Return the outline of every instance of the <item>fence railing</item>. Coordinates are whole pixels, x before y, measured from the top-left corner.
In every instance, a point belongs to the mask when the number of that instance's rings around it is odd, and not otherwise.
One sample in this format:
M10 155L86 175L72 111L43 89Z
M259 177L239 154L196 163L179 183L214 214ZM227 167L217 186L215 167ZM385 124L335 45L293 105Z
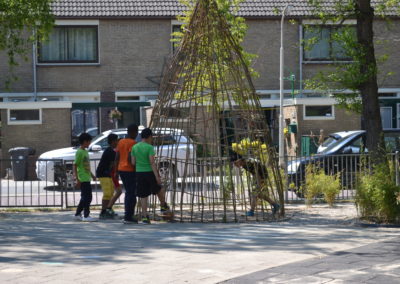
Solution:
M184 168L177 162L163 160L160 169L167 192L167 201L182 220L214 220L219 217L237 220L249 206L249 200L252 190L252 182L248 175L243 174L243 170L232 167L232 163L227 159L202 158L185 164ZM0 164L2 176L0 186L0 207L75 207L80 199L80 191L74 188L72 177L72 161L52 160L26 161L25 180L14 180L11 173L18 169L17 160L3 159ZM286 157L285 202L305 202L302 190L306 177L305 173L307 165L312 164L322 169L326 174L339 176L341 188L337 200L351 200L355 197L357 176L370 170L370 163L368 155L350 155L320 156L316 155L307 157ZM101 205L102 195L100 184L92 181L93 195L92 205ZM399 154L389 154L396 173L396 181L400 183L399 166ZM262 213L270 213L269 205L264 202L259 202L258 211ZM151 198L151 207L156 213L157 203L156 198ZM98 160L91 160L92 173L97 168ZM123 204L123 197L116 203ZM14 167L13 171L5 170ZM223 171L229 167L230 171ZM271 191L271 195L277 194Z

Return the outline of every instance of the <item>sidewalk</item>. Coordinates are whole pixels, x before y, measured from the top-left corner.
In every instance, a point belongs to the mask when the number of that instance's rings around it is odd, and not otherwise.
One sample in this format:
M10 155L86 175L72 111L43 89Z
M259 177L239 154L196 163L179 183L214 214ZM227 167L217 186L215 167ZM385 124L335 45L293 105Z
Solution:
M382 241L346 251L339 251L325 257L319 257L309 260L301 261L260 271L223 282L229 284L244 283L323 283L375 283L396 284L400 282L400 238L397 237L390 240Z
M283 268L285 277L307 275L306 269L302 268L306 274L299 274L300 268L293 269L289 265L298 265L304 261L309 261L312 268L315 261L333 254L390 240L398 236L399 228L363 228L354 224L354 209L352 205L346 204L333 209L321 206L311 209L298 205L288 207L289 220L272 223L225 224L175 223L161 223L149 225L125 225L118 221L90 223L73 222L71 212L37 213L1 213L0 218L0 282L5 283L171 283L215 283L228 280L237 281L244 278L235 278L261 271L270 273L269 269ZM343 269L343 265L334 261L331 267L326 267L326 272ZM319 275L315 278L307 278L309 283L322 283L319 278L325 278ZM399 265L396 253L388 258L394 262L389 265ZM269 274L260 274L261 279L267 279ZM372 246L371 254L375 254L377 250ZM286 278L275 278L284 282Z

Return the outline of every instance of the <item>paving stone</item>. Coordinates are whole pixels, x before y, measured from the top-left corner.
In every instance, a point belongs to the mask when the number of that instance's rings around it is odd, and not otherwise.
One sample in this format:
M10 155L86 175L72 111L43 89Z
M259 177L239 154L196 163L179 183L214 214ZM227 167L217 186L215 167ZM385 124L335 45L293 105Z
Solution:
M385 260L398 261L400 257L395 249L400 243L392 238L398 237L398 229L390 228L380 228L368 229L356 227L350 224L338 226L333 217L324 220L324 224L314 223L310 218L304 223L297 220L273 223L229 224L190 224L186 223L156 224L149 226L125 226L120 223L106 223L86 224L71 222L70 212L54 212L50 213L30 213L14 214L0 221L0 283L13 284L28 278L30 283L83 283L140 283L216 283L222 281L229 283L270 283L299 281L306 281L310 283L341 282L344 278L333 278L345 274L351 274L346 278L356 283L360 280L382 279L390 281L397 276L398 266ZM327 209L334 213L336 209Z

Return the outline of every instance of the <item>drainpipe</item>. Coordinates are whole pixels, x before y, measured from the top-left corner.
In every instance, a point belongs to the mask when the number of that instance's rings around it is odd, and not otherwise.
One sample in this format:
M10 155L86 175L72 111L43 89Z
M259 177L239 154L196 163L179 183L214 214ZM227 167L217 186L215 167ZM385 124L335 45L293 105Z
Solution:
M299 55L299 93L300 97L303 97L303 27L301 23L299 26L299 38L300 42Z
M33 33L34 41L32 45L32 62L33 80L33 97L34 101L37 101L37 70L36 68L37 50L36 31L34 28Z

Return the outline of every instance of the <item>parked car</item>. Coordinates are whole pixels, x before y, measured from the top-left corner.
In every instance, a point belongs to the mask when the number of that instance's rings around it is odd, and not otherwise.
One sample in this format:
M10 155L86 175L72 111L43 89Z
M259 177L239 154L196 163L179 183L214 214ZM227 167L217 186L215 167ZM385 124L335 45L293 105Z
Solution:
M361 154L368 153L368 149L365 147L366 133L363 129L359 131L355 131L351 134L341 138L328 146L321 152L315 155L306 157L300 157L288 162L287 169L289 184L294 184L295 188L298 190L305 180L306 165L312 164L324 169L325 173L331 175L340 173L342 185L349 186L355 181L355 173L361 170ZM400 151L400 130L384 130L384 139L387 151L391 152Z
M154 145L157 151L157 158L161 175L165 177L172 175L177 176L182 176L185 170L186 158L195 159L196 152L195 147L191 139L183 134L183 130L167 128L161 128L159 129L154 129ZM52 182L56 182L60 184L67 172L72 171L72 164L74 160L77 147L69 147L46 152L40 155L36 164L36 169L37 177L41 180L46 180ZM127 133L126 129L116 129L106 131L95 137L88 148L92 172L94 172L98 162L104 150L108 147L107 136L111 133L117 134L119 138L123 138L127 137ZM141 139L139 134L136 139L138 143ZM145 127L141 126L138 133ZM190 173L188 170L185 172Z
M361 131L362 130L357 130L353 131L343 131L329 134L327 138L321 145L320 144L317 150L317 153L320 153L332 144L336 143L339 140L355 133L357 133Z

